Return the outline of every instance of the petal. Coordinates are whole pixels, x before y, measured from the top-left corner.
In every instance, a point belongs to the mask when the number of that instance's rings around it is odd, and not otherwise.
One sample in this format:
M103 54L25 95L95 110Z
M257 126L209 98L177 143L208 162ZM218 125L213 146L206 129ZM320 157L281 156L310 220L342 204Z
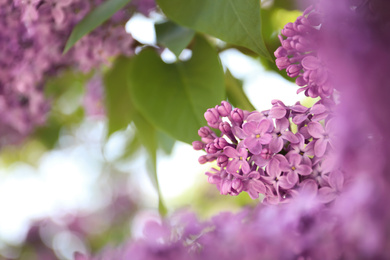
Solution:
M307 126L303 126L305 127L301 127L299 130L299 133L303 135L302 136L305 138L303 139L310 139L312 137L309 133L308 131L308 127Z
M283 142L282 138L276 137L277 138L273 138L269 144L269 149L270 149L272 153L277 153L282 150L284 142Z
M296 169L297 173L303 176L306 176L311 174L312 170L312 168L311 167L307 165L302 164L296 167L298 168Z
M271 159L268 165L267 170L268 175L274 178L280 176L281 172L281 170L279 166L280 162L274 157L275 158Z
M328 187L323 187L318 190L318 199L323 203L327 203L333 200L337 197L337 195L332 188Z
M263 135L267 132L270 132L273 128L273 124L270 120L266 119L264 119L258 124L257 128L258 134L259 132L262 136Z
M299 154L295 153L288 153L286 156L287 160L289 161L292 166L299 166L301 162L302 158Z
M317 57L312 56L308 56L304 58L301 63L303 67L307 70L315 70L323 66L321 64Z
M231 184L232 184L231 180L224 180L221 187L220 193L223 195L225 195L229 193L231 189Z
M250 167L247 161L240 161L241 168L243 172L244 173L246 174L250 172Z
M320 114L326 112L327 110L325 106L321 104L316 104L311 108L310 112L315 115L318 114Z
M251 153L256 154L260 154L262 149L262 145L261 144L257 138L248 137L243 141L244 145L248 148Z
M316 195L318 191L318 184L312 179L307 179L301 183L301 191L305 196L309 196L312 197L316 196Z
M311 136L315 138L321 138L325 132L323 127L320 123L316 122L312 122L308 123L308 131Z
M287 111L286 110L284 107L276 106L272 107L269 113L269 116L272 118L279 119L283 118L286 114Z
M224 146L223 153L230 158L238 158L239 156L238 151L232 147L228 146L226 146L225 148Z
M297 114L299 115L295 115L292 120L294 124L300 125L298 124L300 124L306 120L308 115L304 114Z
M246 160L247 156L248 158L248 153L246 149L244 148L238 148L238 155L240 158L241 156L243 160Z
M208 177L208 182L211 184L217 184L221 182L221 177L216 175L212 175Z
M234 135L235 136L241 139L245 139L248 135L245 134L242 128L238 127L239 126L235 126L232 128L232 132Z
M260 177L260 173L256 171L252 171L245 177L255 179L259 179Z
M288 173L286 177L289 183L293 184L293 186L298 182L299 178L298 174L294 172L289 172L291 173Z
M240 164L238 159L233 159L235 160L230 161L226 167L226 171L231 174L236 174L239 169L241 164Z
M343 187L344 181L344 176L342 172L338 170L331 172L328 179L329 185L337 191L341 191Z
M265 194L266 190L266 188L262 181L254 179L250 180L249 183L250 189L252 189L256 191L258 193L260 193Z
M257 130L256 123L254 122L248 122L243 125L243 130L244 132L247 136L250 135L258 133L258 128Z
M265 159L259 154L258 155L254 155L250 158L255 162L256 165L261 167L266 166L269 160Z
M272 139L272 135L267 133L265 134L263 134L258 140L261 144L265 145L270 143Z
M280 177L280 178L278 182L279 186L284 189L290 189L295 186L295 183L291 183L290 180L289 182L285 176L284 176Z
M310 109L304 106L300 105L299 101L298 103L291 108L292 110L293 111L299 113L305 113Z
M255 111L248 115L248 117L246 119L247 122L256 121L254 122L259 122L263 119L265 118L263 114L259 112Z
M314 156L315 152L314 154L314 146L316 141L312 141L306 145L303 150L304 151L306 155L310 156Z
M289 131L285 131L283 132L281 137L286 140L289 141L289 142L294 144L299 143L299 140L297 136L291 132Z
M276 127L275 128L275 132L278 131L283 131L289 128L290 124L289 120L286 118L282 118L280 119L276 119L275 122Z
M326 141L323 139L318 139L317 141L316 139L314 146L314 150L315 156L322 157L325 153L327 146L328 141Z

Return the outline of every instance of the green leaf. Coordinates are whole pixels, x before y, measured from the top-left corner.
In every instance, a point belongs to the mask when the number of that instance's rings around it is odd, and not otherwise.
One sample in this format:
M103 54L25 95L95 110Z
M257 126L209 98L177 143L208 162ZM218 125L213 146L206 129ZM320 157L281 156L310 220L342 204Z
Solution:
M73 29L70 36L67 41L64 50L64 54L78 41L84 36L92 31L99 26L127 4L132 0L107 0L87 14Z
M150 49L145 49L135 58L130 77L132 97L135 105L142 114L154 125L176 139L188 143L198 139L197 130L206 124L203 115L207 108L213 107L221 102L225 98L224 85L223 70L217 54L213 47L203 37L197 36L194 42L192 57L189 61L167 64L163 62L155 51Z
M126 141L125 150L124 152L119 159L119 160L123 161L127 161L130 158L137 152L138 152L141 146L141 143L139 139L136 135L130 135Z
M239 0L157 0L160 7L167 16L172 20L183 26L191 28L199 32L207 33L224 41L234 44L246 47L265 57L270 58L262 37L260 6L260 0L247 0L245 1Z
M158 43L166 47L171 51L178 57L181 53L189 44L195 35L194 31L188 28L180 26L175 23L171 21L166 21L161 23L155 24L156 37Z
M234 77L227 68L225 75L225 84L227 95L229 101L232 105L241 109L251 111L255 110L254 106L251 103L243 90L242 82Z
M106 100L106 105L108 121L108 136L116 131L127 127L131 123L134 113L134 109L128 88L128 78L132 63L130 59L126 57L118 57L115 62L113 66L104 76L104 80Z
M175 143L175 139L174 139L168 135L161 131L157 131L158 145L167 155L171 154Z
M162 200L161 192L159 186L158 182L157 169L157 132L153 125L152 125L139 113L134 113L134 123L137 129L136 134L142 144L143 144L147 151L149 156L147 163L149 167L148 173L151 180L157 191L159 198L159 206L158 204L160 214L164 216L168 212Z

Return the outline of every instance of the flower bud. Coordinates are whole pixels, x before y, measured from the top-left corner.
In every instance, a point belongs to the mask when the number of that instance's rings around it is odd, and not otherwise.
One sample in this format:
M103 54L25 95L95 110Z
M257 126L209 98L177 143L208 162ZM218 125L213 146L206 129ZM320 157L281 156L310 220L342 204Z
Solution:
M203 142L199 141L195 141L193 142L192 143L193 149L196 150L200 150L204 149L205 146Z
M284 57L287 56L287 52L284 48L280 46L281 47L278 47L274 53L275 57L278 58Z
M217 165L222 168L226 166L227 166L228 162L228 157L225 155L220 155L217 159Z
M243 110L236 108L232 111L231 112L231 117L233 121L239 124L241 124L243 122L244 116Z
M218 111L214 108L210 108L212 109L207 109L207 110L204 114L204 116L206 120L208 123L208 124L212 125L218 122L220 118L219 115Z
M200 164L204 164L208 162L208 160L206 156L204 154L202 157L201 155L198 159L198 161Z
M302 68L302 66L301 65L293 64L289 66L288 66L286 70L288 76L294 78L298 76Z
M242 191L244 186L241 180L237 178L235 178L232 182L231 186L233 186L231 187L239 193Z
M229 115L232 110L232 108L231 104L225 101L222 101L220 106L217 106L217 108L219 115L225 117Z
M202 127L198 130L198 135L201 137L207 137L211 134L211 130L206 126Z
M231 134L231 127L229 123L227 122L221 122L219 126L219 129L223 134L227 135Z
M205 149L208 154L213 154L219 151L219 149L215 147L215 144L213 143L208 143L205 148Z
M227 147L228 143L225 139L220 137L221 138L216 138L214 141L214 146L218 149L223 149L226 145Z
M279 70L285 69L291 64L288 57L280 57L275 60L276 66L277 66Z

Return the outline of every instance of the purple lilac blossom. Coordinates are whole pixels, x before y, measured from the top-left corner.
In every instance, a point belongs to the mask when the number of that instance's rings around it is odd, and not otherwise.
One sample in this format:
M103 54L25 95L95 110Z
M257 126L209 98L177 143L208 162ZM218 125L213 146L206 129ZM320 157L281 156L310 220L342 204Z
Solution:
M304 91L305 95L311 97L328 97L332 95L333 91L333 86L330 81L327 68L324 64L325 62L324 57L320 57L315 47L321 42L321 25L322 17L320 13L311 6L304 11L302 16L299 16L295 22L286 24L284 28L281 32L283 36L278 36L282 45L274 53L276 60L276 65L280 70L285 69L289 77L296 78L296 84L302 87L297 93Z
M309 179L317 182L318 188L325 187L331 187L325 175L318 179L318 165L330 156L324 152L330 150L333 137L332 133L327 133L331 130L332 114L326 112L325 106L318 101L312 110L303 106L298 103L293 106L286 106L282 101L274 100L271 110L259 112L255 111L251 112L234 108L224 100L221 105L207 110L205 118L211 128L204 126L198 132L203 142L196 141L192 144L195 150L206 150L206 155L200 156L199 160L201 164L216 160L220 169L214 168L206 173L209 182L216 185L218 190L224 195L237 195L244 191L248 193L251 198L258 198L261 193L265 198L264 202L276 204L288 201L293 194L299 192L301 184ZM217 136L210 128L221 129L221 135ZM303 119L295 120L298 124L291 123L298 117ZM291 131L294 127L299 130L295 133ZM325 124L325 131L324 129L320 123ZM317 121L312 121L313 117Z

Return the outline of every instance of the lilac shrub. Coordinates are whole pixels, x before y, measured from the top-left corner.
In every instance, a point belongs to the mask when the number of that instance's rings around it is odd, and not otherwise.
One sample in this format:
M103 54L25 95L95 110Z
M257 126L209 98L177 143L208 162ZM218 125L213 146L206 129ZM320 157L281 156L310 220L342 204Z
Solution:
M279 101L273 101L271 110L259 112L251 112L238 109L223 101L220 106L207 110L205 117L209 126L202 127L198 133L202 140L192 143L196 150L205 150L206 154L199 158L200 163L216 161L217 166L207 173L210 182L216 185L222 194L236 195L245 190L254 198L263 193L266 199L253 210L247 209L236 214L223 212L207 221L199 221L189 213L177 220L177 215L149 226L145 238L126 245L109 255L109 259L323 259L390 259L390 160L390 142L387 136L390 131L389 113L390 109L390 82L387 75L390 65L390 26L390 3L385 0L326 0L307 10L297 21L286 26L283 33L287 39L282 38L282 46L276 54L278 66L284 66L290 74L303 80L305 93L309 96L318 96L322 99L310 108L299 105L287 106ZM332 95L332 89L340 90L340 104L334 105ZM92 257L77 255L76 259L105 259L100 256ZM299 44L312 41L318 43L302 49ZM217 135L211 128L220 130L221 135ZM326 57L326 62L319 62L320 57ZM326 73L326 82L323 77L321 73ZM332 84L324 87L327 82Z

